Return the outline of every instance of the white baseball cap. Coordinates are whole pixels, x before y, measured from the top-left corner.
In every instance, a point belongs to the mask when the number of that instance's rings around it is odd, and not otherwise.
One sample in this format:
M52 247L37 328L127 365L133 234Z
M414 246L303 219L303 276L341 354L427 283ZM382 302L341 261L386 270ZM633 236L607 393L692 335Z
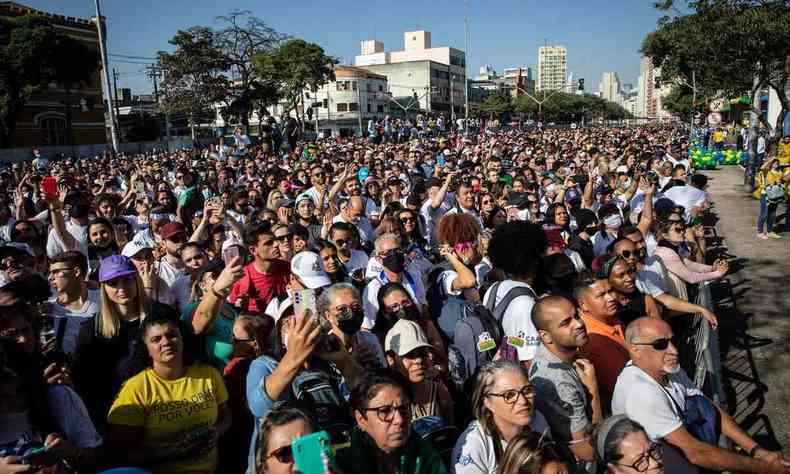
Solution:
M322 267L320 256L314 252L306 251L301 251L292 258L291 265L291 272L310 289L315 289L331 285L331 281Z
M616 168L616 173L618 174L622 173L624 174L628 174L629 170L629 168L628 167L624 165L621 165Z
M427 347L432 348L432 345L429 343L425 334L421 327L413 321L403 319L399 319L395 324L387 333L385 339L385 351L391 351L399 356L403 356L416 349L423 347Z
M138 241L132 240L124 245L121 253L124 257L131 258L141 251L145 249L152 249L152 247L143 241Z

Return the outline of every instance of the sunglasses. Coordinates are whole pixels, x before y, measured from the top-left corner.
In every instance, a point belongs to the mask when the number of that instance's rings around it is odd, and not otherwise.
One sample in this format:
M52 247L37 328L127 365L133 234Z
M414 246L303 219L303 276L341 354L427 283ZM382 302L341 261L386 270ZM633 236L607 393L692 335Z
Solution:
M401 217L400 220L403 223L415 223L416 221L417 220L412 217Z
M625 259L630 259L633 255L634 259L638 257L638 253L636 251L624 250L623 250L620 255Z
M286 234L281 236L275 236L275 238L274 239L281 242L285 242L290 240L293 236L293 234L291 233Z
M167 239L174 243L178 244L186 242L186 236L184 235L177 235L167 238Z
M672 342L672 338L660 338L650 342L640 343L634 342L633 345L640 345L651 346L654 350L659 351L664 351L668 348L670 343Z
M271 452L267 457L267 459L272 457L276 458L278 462L285 464L290 464L294 462L292 446L288 444L287 446L283 446Z

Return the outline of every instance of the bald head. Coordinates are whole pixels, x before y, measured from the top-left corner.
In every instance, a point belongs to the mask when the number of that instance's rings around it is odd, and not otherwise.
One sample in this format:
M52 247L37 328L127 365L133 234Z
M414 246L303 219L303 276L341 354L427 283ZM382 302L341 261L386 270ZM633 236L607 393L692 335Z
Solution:
M351 216L360 215L364 215L364 202L361 196L351 196L347 204L349 213Z
M539 299L533 307L531 315L532 322L538 330L549 331L553 325L552 323L568 314L569 310L574 308L574 304L565 297L554 295Z
M626 329L625 335L625 339L628 344L632 344L637 341L641 341L644 339L649 339L655 335L666 333L667 331L671 332L671 327L664 321L658 318L646 317L641 317L630 323Z

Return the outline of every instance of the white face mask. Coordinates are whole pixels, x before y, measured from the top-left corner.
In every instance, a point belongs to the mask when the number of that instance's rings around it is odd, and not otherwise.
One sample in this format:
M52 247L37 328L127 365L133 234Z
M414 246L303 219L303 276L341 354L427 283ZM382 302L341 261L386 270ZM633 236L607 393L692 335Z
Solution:
M613 214L606 217L603 222L604 222L605 227L612 229L618 229L622 224L622 217L618 214Z

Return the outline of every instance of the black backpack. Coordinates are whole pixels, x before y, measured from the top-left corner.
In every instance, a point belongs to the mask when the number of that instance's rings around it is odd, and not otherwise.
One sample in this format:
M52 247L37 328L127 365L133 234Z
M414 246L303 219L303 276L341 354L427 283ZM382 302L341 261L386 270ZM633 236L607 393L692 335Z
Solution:
M291 387L297 406L304 409L313 415L318 425L328 432L334 444L341 444L349 441L353 424L347 406L335 387L334 381L326 372L319 370L306 370L299 373L292 382Z

